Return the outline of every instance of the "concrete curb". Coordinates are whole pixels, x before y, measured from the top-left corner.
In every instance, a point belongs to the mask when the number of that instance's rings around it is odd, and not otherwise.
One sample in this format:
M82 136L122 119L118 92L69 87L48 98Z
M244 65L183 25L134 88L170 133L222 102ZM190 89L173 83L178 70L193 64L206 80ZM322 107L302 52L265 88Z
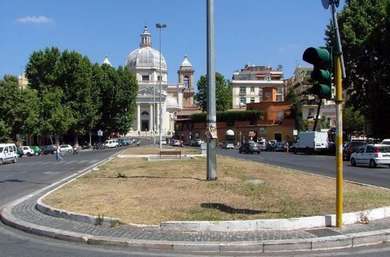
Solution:
M318 238L287 240L248 241L234 242L196 242L174 241L140 240L133 240L122 238L94 236L86 234L78 233L45 227L19 220L11 214L12 208L19 203L14 203L4 208L1 214L1 220L6 224L29 233L52 238L69 241L89 244L94 245L106 245L124 247L129 247L133 249L152 250L167 250L175 252L191 251L208 252L228 253L235 252L258 253L305 251L331 250L380 244L390 241L390 229L369 232L353 233L355 234L333 236Z
M79 178L88 174L94 170L99 166L103 165L113 159L125 150L123 150L115 154L84 169L80 172L78 172L76 176L72 177L65 181L57 187L47 192L38 199L36 205L35 204L36 209L45 214L50 216L62 218L75 221L83 222L95 225L114 226L121 223L120 219L116 218L100 216L95 216L73 212L61 209L55 208L44 203L43 200L47 196Z
M265 219L242 221L238 220L228 221L172 221L164 222L160 224L161 229L165 230L203 232L204 231L229 232L247 231L270 230L293 230L336 226L336 214L331 214L329 215L284 219ZM390 207L382 207L373 209L343 214L343 224L347 225L382 219L390 217Z
M107 237L95 236L87 234L78 233L41 226L17 219L12 213L12 209L19 204L37 195L54 188L59 185L65 184L89 171L94 167L100 165L109 160L112 160L118 153L106 159L33 193L25 196L7 205L1 210L0 219L6 224L21 230L34 234L62 240L84 243L95 245L105 245L125 247L131 247L132 249L151 250L167 250L175 252L194 251L228 253L238 252L255 253L280 252L325 250L347 248L362 246L381 244L390 241L390 229L333 236L317 238L300 239L278 240L254 241L228 242L197 242L175 241L141 240L132 240L124 238ZM370 210L373 215L389 215L390 211L389 207ZM346 214L356 218L356 213L352 214Z

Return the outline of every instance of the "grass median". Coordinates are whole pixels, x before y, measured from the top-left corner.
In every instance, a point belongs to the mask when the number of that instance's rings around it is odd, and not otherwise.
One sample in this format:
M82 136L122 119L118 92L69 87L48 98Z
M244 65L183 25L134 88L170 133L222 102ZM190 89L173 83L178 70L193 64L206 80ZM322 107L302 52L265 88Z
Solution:
M120 218L124 223L155 224L170 220L244 220L266 218L284 218L335 213L335 179L328 178L261 163L218 156L218 181L206 182L206 158L201 158L186 160L156 161L149 161L142 159L116 159L94 171L78 179L45 198L44 202L54 207L87 214L108 216ZM390 191L378 188L370 187L349 183L345 183L345 211L356 211L376 207L390 205Z

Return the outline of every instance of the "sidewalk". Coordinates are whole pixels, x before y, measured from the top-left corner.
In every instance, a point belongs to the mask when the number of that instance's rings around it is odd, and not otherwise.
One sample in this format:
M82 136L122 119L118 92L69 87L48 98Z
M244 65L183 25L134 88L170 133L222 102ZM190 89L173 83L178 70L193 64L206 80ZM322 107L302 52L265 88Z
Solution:
M82 219L71 219L70 215L49 215L37 210L37 200L48 192L103 163L111 159L111 157L79 172L34 193L26 196L8 205L1 210L1 220L6 224L33 234L59 239L97 245L108 245L126 247L130 247L134 250L139 249L143 250L183 252L189 251L193 252L234 253L242 252L249 253L276 252L309 251L347 248L384 243L390 241L390 218L371 221L367 224L361 224L345 225L341 230L336 228L328 227L294 230L262 230L229 232L205 231L196 232L183 230L168 230L158 226L149 226L143 227L126 225L110 226L110 222L105 222L101 225L96 225L87 217L81 215ZM121 152L114 155L119 156Z
M159 249L178 251L190 250L197 251L229 252L234 251L270 252L302 250L314 250L346 248L387 242L390 237L390 218L371 222L367 224L346 225L341 231L335 228L321 228L289 231L273 230L265 230L253 232L201 232L169 231L163 230L159 227L147 227L143 228L124 225L113 227L105 225L97 225L50 216L42 213L35 208L37 199L46 192L41 192L40 194L24 199L2 209L1 218L4 223L31 233L64 240L83 242L90 244L122 246L137 248L158 250Z

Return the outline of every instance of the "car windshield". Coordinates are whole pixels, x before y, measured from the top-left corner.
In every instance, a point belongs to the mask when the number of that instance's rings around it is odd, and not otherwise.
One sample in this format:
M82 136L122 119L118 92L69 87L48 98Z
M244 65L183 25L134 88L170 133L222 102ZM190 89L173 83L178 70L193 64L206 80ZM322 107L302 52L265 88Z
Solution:
M2 153L4 148L5 147L0 147L0 153Z

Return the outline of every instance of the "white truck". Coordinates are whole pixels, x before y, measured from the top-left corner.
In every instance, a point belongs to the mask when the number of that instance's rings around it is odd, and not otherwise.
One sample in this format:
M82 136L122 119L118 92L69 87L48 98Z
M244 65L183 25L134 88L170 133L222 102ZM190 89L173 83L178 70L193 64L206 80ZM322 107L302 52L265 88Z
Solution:
M326 132L310 131L306 131L304 132L300 132L297 137L297 141L292 147L292 151L295 153L301 152L305 153L324 152L328 151L329 149L328 133Z

